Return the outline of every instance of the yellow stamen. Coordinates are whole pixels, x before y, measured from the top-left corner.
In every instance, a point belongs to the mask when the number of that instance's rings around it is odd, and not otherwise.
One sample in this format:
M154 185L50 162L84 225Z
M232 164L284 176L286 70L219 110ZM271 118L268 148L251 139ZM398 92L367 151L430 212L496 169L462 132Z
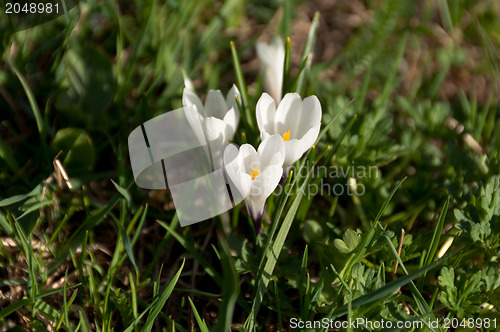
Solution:
M252 180L256 180L255 179L259 174L259 173L256 167L254 167L254 172L250 172L250 177L251 175Z
M284 141L289 141L290 139L290 130L289 130L282 135Z

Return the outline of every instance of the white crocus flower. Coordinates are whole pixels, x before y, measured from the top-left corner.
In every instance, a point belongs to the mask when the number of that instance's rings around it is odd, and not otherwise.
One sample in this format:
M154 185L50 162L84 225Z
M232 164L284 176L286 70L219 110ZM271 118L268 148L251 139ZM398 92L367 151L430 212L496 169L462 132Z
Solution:
M187 84L183 92L183 104L186 111L195 109L196 114L187 114L188 120L194 116L198 116L202 126L203 133L195 133L200 137L204 136L209 145L211 155L214 169L218 169L222 167L223 161L223 153L224 149L233 138L240 118L240 114L236 98L241 100L241 96L238 88L234 85L230 90L225 99L220 90L210 90L206 96L205 105L199 98L190 88Z
M319 134L322 115L321 104L316 96L311 96L302 100L299 94L295 93L287 93L276 109L275 101L265 92L260 98L256 107L256 117L262 141L272 135L278 135L282 136L285 142L286 154L284 166L290 166L302 156L315 142Z
M279 103L281 99L283 80L285 53L283 41L280 37L276 36L271 44L262 43L258 42L256 46L257 54L261 62L261 68L264 75L264 90L268 92L274 99L276 103Z
M245 200L249 213L254 221L259 221L262 216L266 199L271 195L279 183L283 172L282 166L285 156L285 145L281 136L277 135L273 135L264 140L259 146L257 151L249 144L243 144L237 153L235 146L227 146L224 156L225 169L233 185L239 193L241 198Z

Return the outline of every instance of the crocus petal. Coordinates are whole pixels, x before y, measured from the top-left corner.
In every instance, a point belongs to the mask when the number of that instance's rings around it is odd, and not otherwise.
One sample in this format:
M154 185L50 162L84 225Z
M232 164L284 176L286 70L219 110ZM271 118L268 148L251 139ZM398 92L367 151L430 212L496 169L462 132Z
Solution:
M295 122L293 127L295 131L293 131L291 137L296 138L300 138L304 136L311 128L316 126L320 124L321 120L321 106L316 96L311 96L303 100L299 113L294 110L290 110L286 116L285 123Z
M265 166L263 167L276 165L281 168L283 164L285 156L285 143L282 137L278 135L273 135L266 139L260 144L258 148L258 152L260 159L261 165Z
M229 94L225 100L220 90L210 90L207 95L204 105L192 90L192 85L185 81L186 87L183 92L183 103L184 107L192 107L197 110L202 129L202 133L196 126L196 117L190 112L185 113L188 120L200 141L204 146L202 136L204 136L210 151L210 156L215 170L223 166L223 153L226 146L233 137L235 133L240 116L235 97L240 95L238 89L234 85Z
M224 149L228 143L225 133L226 127L225 123L221 120L213 117L209 117L202 120L204 124L206 138L210 151L213 169L220 169L223 165L223 155Z
M259 157L254 147L249 144L243 144L240 148L240 153L245 173L249 173L254 170L255 167L260 168L260 162Z
M248 211L250 215L254 221L259 221L263 215L265 203L265 199L259 199L246 199L245 202L246 202Z
M225 148L224 153L224 168L228 176L234 187L231 187L232 195L234 200L236 204L240 202L245 199L250 191L251 186L253 181L250 175L242 172L244 168L242 162L238 149L234 144L230 144Z
M225 122L226 128L226 137L228 140L232 140L237 127L238 122L237 115L236 116L237 112L234 108L231 108L225 115L223 119L224 124Z
M184 84L185 88L189 90L190 91L194 91L194 87L192 81L190 79L182 69L182 73L184 78Z
M201 123L201 117L196 109L197 108L192 105L191 106L187 106L183 107L184 113L188 122L190 125L197 138L201 145L206 145L206 141L203 129Z
M282 164L285 157L285 144L282 138L278 134L270 137L261 143L257 151L249 144L243 144L237 153L234 145L229 145L224 152L224 159L225 169L229 179L229 183L232 191L238 191L233 193L233 197L237 202L244 198L249 212L255 222L262 216L266 198L275 190L281 179L283 172Z
M271 136L272 136L272 135L266 132L262 132L264 133L261 133L261 140L263 141Z
M226 102L220 90L210 90L207 95L205 102L205 117L214 117L222 120L228 109Z
M292 137L297 138L296 133L298 129L298 124L297 117L299 117L302 111L302 102L299 93L290 93L285 95L285 96L278 106L276 113L274 125L274 132L272 133L282 134L290 130Z
M286 150L286 154L284 162L284 166L290 166L298 160L302 155L304 151L301 141L297 139L293 139L291 140L283 142L285 143Z
M274 132L274 121L276 113L276 106L275 102L271 96L267 93L263 93L259 99L256 106L256 114L257 122L259 129L261 133L261 139L265 139L262 134L265 132L269 133Z
M218 141L223 142L225 138L225 130L226 124L221 120L217 118L213 117L207 117L202 120L204 127L206 137L208 141Z
M197 111L198 112L202 115L204 115L204 108L202 103L198 96L187 88L184 88L183 93L183 105L186 106L195 106Z
M259 220L263 213L265 201L274 191L279 183L283 174L283 170L281 166L270 166L265 168L265 170L254 179L249 193L246 199L247 206L251 215L254 220Z
M239 180L239 189L242 196L242 197L246 198L248 195L250 191L253 181L253 180L250 175L243 172L238 172L240 173L237 173Z
M314 143L318 136L320 128L322 114L321 105L317 97L313 95L302 100L299 94L295 93L290 93L285 95L274 112L274 105L266 94L263 94L259 100L256 111L257 122L259 127L261 139L264 140L275 134L282 136L285 141L286 153L284 166L290 166L302 156ZM283 134L287 133L287 139Z
M277 165L273 165L264 168L261 175L260 173L255 179L250 192L250 195L254 196L254 192L259 194L259 196L266 198L272 194L278 185L281 179L283 171L282 167Z
M298 159L300 159L305 152L310 149L315 142L319 134L320 128L320 123L312 128L310 128L304 136L300 139L293 139L289 141L284 142L286 147L286 155L285 160L283 164L285 167L293 165Z
M308 115L307 119L307 123L308 123L312 126L317 124L321 122L322 114L321 104L320 103L317 97L313 95L308 97L304 99L302 104L303 112Z
M233 175L235 175L237 170L240 168L240 164L241 158L239 158L239 152L238 147L234 144L230 144L225 148L223 158L225 167L234 170Z
M302 149L303 149L302 153L306 152L308 149L312 147L318 137L320 130L320 124L317 124L317 125L309 129L300 141L301 141Z
M280 37L276 36L272 44L270 45L263 43L257 43L256 47L258 56L261 62L264 75L264 87L267 92L269 92L276 102L279 103L281 99L281 94L283 82L283 76L285 52L284 44Z

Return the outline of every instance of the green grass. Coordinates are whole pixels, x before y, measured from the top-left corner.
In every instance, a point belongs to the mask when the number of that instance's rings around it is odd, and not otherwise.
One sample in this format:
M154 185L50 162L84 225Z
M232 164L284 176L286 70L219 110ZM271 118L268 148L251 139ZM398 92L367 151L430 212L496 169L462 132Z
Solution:
M5 14L0 13L1 50L0 95L0 331L178 331L289 330L292 317L305 321L359 319L422 322L423 326L412 330L445 331L444 319L491 321L487 331L500 326L500 270L498 266L500 227L500 106L498 97L500 30L500 7L495 1L371 1L262 1L111 1L82 0L69 14L33 29L12 33ZM240 89L242 115L234 143L260 143L254 109L263 87L255 50L257 40L270 40L275 32L283 34L286 50L284 92L298 91L302 97L315 94L321 101L323 112L321 133L314 147L297 162L294 173L284 182L291 190L268 198L262 233L258 234L243 205L219 217L181 229L169 191L140 190L133 180L126 139L133 129L157 115L181 107L185 75L191 79L199 96L214 88L226 93L234 82ZM57 157L67 172L72 188L68 187L53 159ZM360 195L348 195L348 190L362 190ZM324 188L323 192L311 195L312 188ZM440 318L440 327L428 323Z

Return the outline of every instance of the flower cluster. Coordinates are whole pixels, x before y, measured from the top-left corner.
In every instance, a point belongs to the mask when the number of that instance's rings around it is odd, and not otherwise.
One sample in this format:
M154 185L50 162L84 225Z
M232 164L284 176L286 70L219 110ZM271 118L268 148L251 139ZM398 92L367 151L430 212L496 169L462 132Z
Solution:
M183 94L183 104L190 109L194 109L200 121L212 158L214 170L223 166L229 179L245 201L250 215L256 221L260 220L264 211L265 201L277 187L286 169L294 164L315 142L319 134L322 115L321 104L316 96L311 96L302 100L298 93L288 93L281 100L281 93L283 78L284 49L281 40L276 39L272 45L258 44L257 53L261 60L265 81L264 88L272 94L263 93L256 104L256 116L261 142L256 150L251 144L243 144L238 148L230 143L236 131L240 115L238 100L241 100L240 93L234 84L225 99L219 90L209 90L204 105L192 90L191 85L188 81Z

